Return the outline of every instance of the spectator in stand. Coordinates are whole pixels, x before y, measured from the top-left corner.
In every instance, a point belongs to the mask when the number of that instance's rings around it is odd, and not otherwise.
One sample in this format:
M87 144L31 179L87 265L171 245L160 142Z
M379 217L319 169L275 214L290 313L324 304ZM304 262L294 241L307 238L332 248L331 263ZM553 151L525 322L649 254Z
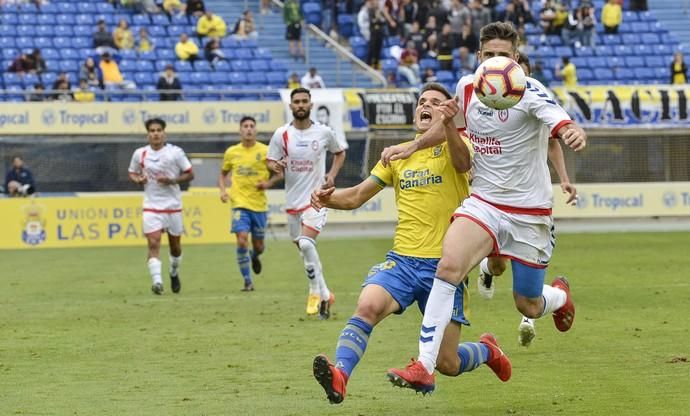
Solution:
M162 101L176 101L182 99L181 93L179 91L183 89L180 81L176 76L173 65L167 64L164 70L161 74L157 82L157 90L160 91L159 100Z
M74 101L79 102L95 102L95 94L93 90L89 87L88 80L82 77L79 82L79 86L73 93Z
M326 34L335 39L337 39L338 35L336 28L334 24L337 18L337 0L323 0L322 17L321 30Z
M380 69L380 58L386 34L386 29L387 21L381 8L375 0L368 2L374 6L368 8L370 27L369 25L370 37L368 45L368 58L367 62L369 66L376 69Z
M40 49L33 49L33 50L29 57L33 62L34 70L36 74L41 74L45 72L47 68L46 63L41 53Z
M380 6L380 9L386 22L386 29L389 36L396 36L399 32L399 25L397 17L397 2L394 3L392 0L385 0L382 9Z
M325 84L321 76L317 73L317 69L315 67L311 67L307 73L301 78L301 87L305 88L310 89L326 88Z
M387 87L390 88L397 88L398 86L396 76L397 75L393 72L388 72L386 75Z
M563 85L567 88L573 88L577 87L577 81L576 68L574 64L570 61L569 57L562 57L562 65L557 65L555 71L559 78L563 79Z
M298 74L296 72L292 72L289 77L288 80L287 87L290 91L291 90L302 87L301 86L301 81Z
M671 84L687 84L687 72L688 68L684 61L684 57L682 52L679 51L674 54L673 60L671 64Z
M154 0L120 0L121 6L132 8L135 12L140 13L149 13L154 14L160 12L160 10L156 4Z
M35 83L33 89L28 97L28 101L33 102L40 102L47 101L48 99L47 95L45 93L45 86L41 83Z
M427 22L424 29L425 40L427 45L427 52L429 56L435 57L436 44L439 30L437 26L437 18L433 15L429 15ZM418 56L423 56L422 54Z
M630 10L635 11L647 11L648 9L647 0L630 0Z
M417 2L410 0L402 0L402 3L398 10L398 21L402 23L403 37L405 38L409 37L413 27L414 23L417 23L417 31L419 31L419 24L416 19L417 19L418 6Z
M36 190L34 178L32 172L24 166L24 162L22 158L18 156L14 156L11 169L6 173L4 185L5 185L5 191L12 197L25 196L33 194Z
M441 34L437 37L436 52L436 58L442 70L452 70L453 60L452 52L456 47L455 38L451 32L451 24L447 23L443 25Z
M405 79L410 86L417 87L420 83L420 70L418 62L419 58L413 43L409 42L401 55L399 65L397 69L397 76Z
M198 20L196 30L197 30L197 34L200 39L207 36L210 37L217 37L222 38L226 36L227 32L227 26L225 21L219 16L214 14L208 9L203 16Z
M101 58L99 65L103 78L103 82L106 87L110 86L114 86L126 89L134 89L136 86L133 81L125 80L120 70L117 62L113 59L109 53L104 53Z
M186 9L185 5L179 0L163 0L162 7L166 14L171 17L175 14L180 14L180 15L184 13Z
M204 1L202 0L187 0L185 8L185 12L188 18L191 18L191 16L195 16L199 17L203 15L206 11Z
M128 50L134 48L134 38L133 34L129 28L129 25L126 19L120 19L117 27L113 32L113 41L118 50Z
M181 33L179 39L179 40L175 47L175 51L177 56L180 60L194 62L198 57L199 53L199 49L197 45L190 39L186 33Z
M448 20L451 26L451 32L456 43L456 45L463 31L466 26L471 28L471 14L469 9L461 0L452 0L452 4L448 16Z
M61 87L59 86L63 83L67 83L67 89L71 89L71 83L69 78L69 74L65 72L60 72L54 82L52 86L52 90L57 90Z
M57 88L55 88L55 92L53 96L53 101L65 102L69 102L74 101L74 97L71 91L69 85L69 81L63 80L58 83Z
M473 54L477 52L479 43L477 38L472 31L471 25L465 25L459 38L457 44L458 47L463 47L468 48L469 52Z
M137 52L142 53L151 52L155 49L155 45L154 41L150 38L147 29L144 27L140 27L138 38L136 42L136 48Z
M609 0L604 6L603 5L601 18L605 33L610 34L617 34L620 25L622 21L622 8L620 4L615 0Z
M594 7L588 6L581 6L578 11L578 28L580 32L580 42L582 46L588 46L593 49L596 45L596 19ZM578 46L576 41L576 47Z
M418 56L423 56L427 49L426 41L424 34L420 32L420 26L419 22L414 21L412 24L410 31L408 35L405 39L405 44L412 42L414 43Z
M482 27L492 22L492 12L489 8L484 6L481 0L472 0L472 3L470 5L470 9L472 28L472 32L477 39L479 38L479 32Z
M213 66L220 61L225 61L226 57L221 48L220 40L214 37L209 39L204 47L204 55L207 61Z
M258 35L252 13L250 10L245 10L242 15L237 21L233 30L233 36L237 39L257 39Z
M502 22L511 23L514 27L518 27L520 24L520 17L516 10L515 3L511 2L506 5L506 7L504 11L500 13L498 21L504 21Z
M35 73L35 67L34 62L29 55L25 53L21 53L10 65L6 71L15 73L19 75L23 75L26 73Z
M375 8L377 4L375 0L367 0L361 7L357 15L357 26L362 37L369 43L371 35L370 30L370 10Z
M284 2L283 15L283 19L286 26L286 40L288 40L289 52L292 58L296 61L300 59L304 60L304 52L302 46L301 37L303 17L301 11L299 2L296 0L287 0Z
M262 15L266 15L272 12L271 11L272 4L271 0L261 0L260 8L260 12Z
M100 56L104 53L115 53L117 48L114 42L112 34L108 32L106 26L105 21L102 19L97 22L97 31L93 35L93 47Z
M423 74L422 79L423 83L427 83L436 82L438 81L438 79L433 68L429 67L427 67Z
M544 72L542 63L541 61L537 61L534 66L534 67L531 71L531 77L542 83L545 87L549 88L549 82Z
M463 76L474 72L477 66L477 59L475 54L470 52L470 50L466 47L459 47L459 69Z
M102 88L102 76L99 69L96 65L94 59L90 57L88 57L80 68L79 77L80 80L84 79L90 87L98 88Z

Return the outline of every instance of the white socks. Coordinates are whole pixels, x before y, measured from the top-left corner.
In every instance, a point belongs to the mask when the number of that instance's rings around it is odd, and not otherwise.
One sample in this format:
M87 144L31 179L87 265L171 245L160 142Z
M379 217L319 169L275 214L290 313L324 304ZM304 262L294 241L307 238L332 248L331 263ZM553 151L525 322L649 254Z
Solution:
M485 274L492 275L492 274L489 269L488 264L488 257L486 257L479 263L480 271L483 272Z
M548 285L544 285L543 288L542 294L544 301L544 309L542 315L543 316L551 314L560 308L566 303L567 297L566 293L562 290Z
M298 245L303 258L305 269L309 282L309 286L310 294L319 294L322 300L328 300L330 296L330 292L327 286L322 272L322 268L318 253L315 246L315 242L313 239L306 237L300 237L298 241Z
M177 276L178 272L178 268L180 267L182 260L182 255L181 253L179 257L175 257L171 255L169 256L170 264L170 268L169 268L171 277L172 276Z
M453 312L454 298L456 288L457 287L436 277L427 301L420 334L419 345L419 360L430 374L434 372L437 358L446 327L450 321Z
M153 257L148 259L147 265L152 279L153 284L159 283L162 284L161 273L161 261L157 258Z

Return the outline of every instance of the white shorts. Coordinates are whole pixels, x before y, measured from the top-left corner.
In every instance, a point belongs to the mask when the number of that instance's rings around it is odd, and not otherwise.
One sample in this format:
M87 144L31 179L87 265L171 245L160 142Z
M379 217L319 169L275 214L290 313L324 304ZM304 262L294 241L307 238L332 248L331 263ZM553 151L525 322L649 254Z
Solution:
M320 234L327 221L327 209L323 208L318 211L311 207L299 213L293 214L288 214L288 226L289 234L293 241L297 239L302 233L302 225L315 231Z
M492 236L494 247L492 256L498 255L511 258L533 267L544 268L548 266L555 244L555 240L553 219L551 215L534 215L511 213L502 210L473 196L469 196L455 212L454 217L466 217L484 228Z
M158 231L164 231L173 236L181 236L184 232L183 219L182 212L164 213L145 211L143 213L143 228L144 234L149 234Z

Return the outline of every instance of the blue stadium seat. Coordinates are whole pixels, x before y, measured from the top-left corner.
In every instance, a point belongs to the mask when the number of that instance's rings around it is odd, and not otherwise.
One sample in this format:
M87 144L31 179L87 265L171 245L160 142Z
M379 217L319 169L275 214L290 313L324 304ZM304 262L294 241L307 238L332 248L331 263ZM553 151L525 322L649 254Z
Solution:
M212 84L217 85L221 85L229 83L229 78L228 73L224 72L220 72L216 71L218 72L212 72L209 77L210 80Z
M563 42L561 36L557 35L548 35L547 37L547 41L549 45L556 47L563 46Z
M56 72L46 72L42 74L41 73L41 78L44 85L52 87L52 85L55 81L57 79L57 75ZM48 64L48 68L51 68L50 64L49 66Z
M33 49L34 47L34 38L32 37L18 37L15 39L16 45L16 47L22 49Z
M157 56L155 51L149 51L147 52L139 52L138 56L140 60L152 62L154 62L157 60Z
M56 21L58 25L74 25L76 24L75 15L73 14L57 14L56 17Z
M607 45L617 45L621 44L621 36L617 35L609 34L605 34L602 38L604 44Z
M590 47L587 46L583 46L578 48L574 48L575 54L575 56L583 57L587 57L594 56L594 49Z
M609 56L614 54L612 47L608 45L597 45L595 48L595 55L598 56Z
M126 49L118 51L118 55L119 54L121 59L130 60L135 61L138 57L138 55L136 51L132 49Z
M9 3L11 4L3 4L1 9L0 10L1 14L15 14L19 13L19 5L17 4L13 4Z
M569 57L573 55L573 52L571 47L567 46L559 46L555 47L555 52L556 56L561 57Z
M595 78L594 74L592 70L588 68L578 68L577 73L578 82L579 81L591 81L595 79Z
M8 87L12 85L22 85L22 79L18 74L8 72L3 74L3 78L5 86Z
M574 58L570 58L570 62L571 62L576 66L577 70L578 80L579 78L580 68L588 67L588 57L572 57Z
M50 25L38 25L40 26L36 26L36 32L37 36L46 37L50 37L54 36L54 27Z
M645 67L645 61L643 57L641 56L628 56L624 58L625 65L629 68Z
M38 20L37 15L33 14L22 13L18 15L17 14L17 19L20 25L34 25L38 24Z
M339 14L337 18L338 29L339 33L342 37L349 38L353 35L354 20L351 14Z
M55 36L60 37L70 37L74 35L73 31L72 26L66 25L58 25L54 26L54 32Z
M241 47L246 48L254 49L258 47L258 43L256 39L244 39L239 41Z
M16 38L3 36L4 37L0 37L0 48L15 48L16 46Z
M35 38L34 39L34 47L40 49L49 48L53 46L52 43L52 39L47 37L37 37Z
M317 26L321 26L322 15L321 11L317 11L319 12L305 13L304 16L305 22L308 24L312 24Z
M71 73L80 71L79 70L79 65L77 61L75 60L64 60L64 59L59 61L59 63L58 67L60 72L66 72Z
M366 59L367 55L368 43L364 38L358 36L354 36L349 39L350 43L354 55L361 59Z
M653 35L661 37L660 38L660 42L664 44L666 44L670 46L672 45L675 47L678 43L678 39L673 34L669 33L662 33L660 34L652 33L649 35ZM650 43L654 38L651 36L647 39ZM644 39L642 41L646 43Z
M644 67L637 67L633 69L634 75L637 80L645 81L649 81L655 79L655 74L653 69Z
M76 49L68 48L63 48L59 50L60 56L61 59L65 59L66 60L71 59L75 59L75 60L80 58L80 54L79 53Z
M165 49L159 48L161 49L156 49L156 54L158 58L158 59L166 61L172 61L176 59L176 57L174 51L170 49Z
M267 72L266 75L267 83L272 87L285 87L287 84L287 78L283 72Z
M635 75L632 69L625 67L621 67L614 69L614 74L616 79L621 80L631 80L635 78Z
M32 37L36 35L35 25L18 25L20 26L16 26L16 32L17 36L22 37Z
M661 22L654 22L650 23L650 32L659 33L659 34L667 32L667 30Z
M176 71L179 72L192 72L194 67L189 63L191 62L178 60L179 61L175 61L174 66Z
M38 74L26 73L24 76L23 81L23 85L26 87L32 86L38 83L42 82Z
M148 14L136 14L132 16L132 24L138 26L147 26L151 24L151 19L150 19Z
M11 25L2 24L1 26L0 24L0 36L5 37L14 37L16 31L15 26Z
M439 62L435 59L431 58L424 58L419 61L420 69L424 72L427 68L431 68L435 71L439 71L437 70L441 67L440 66Z
M269 71L269 66L266 60L253 60L248 62L252 71L259 72L265 72Z
M198 86L207 84L208 77L207 74L202 73L198 72L192 72L190 75L189 83L193 85L197 85Z
M264 86L267 82L266 75L262 72L251 72L247 74L247 79L248 83L258 85Z
M42 49L42 55L45 60L56 60L60 59L59 51L55 49L51 47L52 48L48 48Z
M639 20L638 13L633 11L624 11L623 14L623 22L635 22Z
M667 65L670 65L670 62L666 62L662 57L658 56L645 56L644 59L647 67L652 68L663 67Z
M56 4L60 13L63 14L74 14L78 13L78 10L76 5L75 2L58 2Z
M75 15L75 21L77 25L92 26L98 21L93 18L96 16L89 14L79 14Z
M280 71L285 72L288 70L288 66L287 61L280 59L273 59L270 64L272 71Z
M231 67L228 61L220 61L215 64L215 71L218 72L220 71L225 72L230 72L231 68Z
M662 42L658 34L654 33L645 33L641 35L641 40L643 44L652 45L656 45Z
M245 60L249 60L253 59L253 54L251 50L252 49L244 48L240 48L235 50L235 57L236 59Z
M668 45L663 44L659 44L657 45L650 45L650 47L652 47L655 54L660 56L669 57L674 53L674 48Z
M247 72L251 71L249 66L248 61L239 60L235 60L230 63L232 71L239 72Z
M653 49L650 45L636 44L637 45L632 45L633 50L633 54L639 56L651 55L655 54Z
M74 37L72 41L72 46L75 48L80 49L84 49L89 48L90 50L93 46L93 41L91 37L87 37L81 36L83 37Z
M41 14L55 14L59 13L59 9L57 7L54 3L46 3L41 5L41 11L40 9Z
M451 83L456 81L456 78L452 72L452 71L441 70L436 73L436 74L438 81L438 82L446 84L447 83Z
M197 60L194 64L194 68L196 72L205 72L203 73L211 72L214 70L213 69L209 62L206 60Z
M162 72L164 71L166 66L172 63L172 61L166 61L168 62L161 60L156 60L154 64L155 67L157 72Z
M634 53L633 49L630 45L624 44L620 44L622 45L616 45L613 47L614 55L623 57L626 56L632 55Z
M627 34L632 32L632 22L625 19L623 19L623 20L619 26L618 33L621 34Z
M265 48L256 48L253 53L255 59L263 59L270 60L271 58L271 53L269 49Z
M80 1L82 2L78 2L77 7L78 13L85 14L94 14L99 13L98 9L94 3L86 2Z
M632 46L633 45L639 44L641 41L640 36L636 33L626 33L621 35L622 37L622 43L627 46L628 45Z
M230 83L237 85L245 84L247 83L247 79L245 73L241 72L233 72L229 73L229 79Z
M663 67L653 68L653 70L655 74L655 78L659 79L665 82L669 82L670 80L670 74L669 69L670 65L669 63L669 67Z
M128 59L122 59L119 63L119 69L123 72L133 72L137 70L137 61Z
M112 14L97 14L99 15L94 15L94 21L98 22L99 20L103 20L106 24L106 26L115 28L114 27L119 23L115 20L116 16Z
M116 11L115 10L112 4L105 2L98 2L100 3L96 3L97 14L105 14L109 15L114 13ZM43 11L43 6L42 9Z
M594 76L598 81L610 80L614 78L614 75L612 70L608 68L596 68L592 71L594 72Z
M167 32L170 37L178 38L182 33L186 33L190 34L191 31L186 28L182 26L172 25L171 25L167 27Z
M643 11L645 12L640 12L638 13L638 17L640 21L655 21L656 19L650 11Z
M183 87L190 84L190 78L191 72L179 72L175 75L177 75L177 77L180 81Z
M635 22L631 22L631 28L633 33L641 34L642 33L649 32L650 30L650 26L648 22L646 21L639 21Z
M382 64L382 68L384 72L395 72L397 69L398 65L398 61L392 58L388 58L390 59L383 59L381 63Z
M147 26L146 28L148 32L151 37L160 37L158 36L166 37L167 33L164 26L150 25L152 26Z
M136 65L136 69L134 69L138 72L146 72L153 73L155 70L154 66L152 62L147 60L142 60L140 59L135 61Z

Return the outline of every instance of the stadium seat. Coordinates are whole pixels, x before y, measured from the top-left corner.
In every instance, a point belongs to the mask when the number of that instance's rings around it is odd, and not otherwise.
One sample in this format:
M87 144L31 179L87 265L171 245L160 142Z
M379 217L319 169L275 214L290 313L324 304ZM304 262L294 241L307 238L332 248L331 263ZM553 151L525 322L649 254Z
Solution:
M182 15L176 14L172 16L170 24L172 25L183 26L189 25L190 23L186 15Z
M634 22L639 21L638 13L633 11L624 11L623 14L623 22Z
M632 56L632 55L624 58L625 65L629 68L633 68L644 67L645 65L645 61L643 57L641 56Z
M77 60L66 60L64 59L59 61L59 63L58 67L60 72L74 73L79 71L79 64Z
M608 45L597 45L595 48L595 55L598 56L609 56L614 54L612 47Z
M632 22L625 19L623 19L619 26L618 33L621 34L627 34L632 32Z
M644 67L637 67L633 69L634 75L637 80L645 81L649 81L655 79L655 74L653 69Z
M50 48L46 48L42 49L42 55L45 60L56 60L60 59L59 51L51 47Z
M635 78L635 75L632 69L625 67L614 68L614 74L616 79L621 80L631 80Z
M177 77L180 81L183 87L190 84L190 77L191 73L189 72L179 72L175 75L177 75Z
M229 73L229 79L230 83L237 85L245 84L247 83L247 79L245 73L241 72L233 72Z
M138 26L148 26L151 24L151 20L147 14L134 14L132 18L132 24Z
M112 4L105 2L98 2L100 3L96 3L96 13L99 14L104 14L109 15L114 14L115 10ZM43 10L43 5L42 7L42 12Z
M650 32L659 33L659 34L667 32L666 28L665 28L661 22L652 22L654 23L650 23Z
M651 45L655 45L661 43L661 40L658 34L654 33L645 33L641 35L641 40L643 44Z
M638 21L636 22L632 22L631 24L631 28L633 33L640 34L645 33L650 31L650 26L648 22L646 21Z
M215 63L214 67L216 72L222 71L223 72L230 72L231 68L231 67L228 61L220 61L216 63Z
M616 45L613 47L614 55L616 56L623 57L632 55L634 53L633 49L630 45L624 44L620 44L622 45Z
M0 37L15 37L15 34L16 30L14 25L9 25L4 24L0 25Z
M244 48L240 48L235 50L235 58L241 60L249 60L253 59L253 54L251 50L252 49Z
M60 13L63 14L77 14L78 12L77 6L76 6L75 2L57 2L56 4Z
M655 54L660 56L669 57L673 54L674 50L671 46L663 44L659 44L657 45L650 45L650 47L652 47Z
M157 60L157 56L155 51L149 51L145 52L140 52L137 57L141 60L154 62Z
M88 26L92 26L93 25L98 21L96 20L95 20L93 15L89 14L77 14L76 16L75 14L75 19L76 25Z
M4 37L0 37L0 48L16 48L16 41L14 37L10 37L2 36ZM15 55L17 54L12 54Z
M548 34L547 39L548 44L555 47L564 46L563 43L561 36L557 35L549 35Z
M569 60L576 66L577 70L578 80L579 78L580 72L580 68L585 68L589 66L588 63L588 59L590 58L584 57L574 57Z
M152 25L148 25L152 27L155 26L164 27L170 25L170 20L166 14L160 13L162 14L155 14L151 16L151 21Z
M168 36L172 37L177 38L183 33L192 32L183 26L171 25L167 27L167 30Z
M424 71L428 68L432 68L434 71L438 71L440 67L439 63L436 59L432 58L424 58L419 61L419 65L421 70Z
M352 50L354 55L361 59L366 59L367 55L368 43L364 38L358 36L354 36L349 39Z
M74 35L73 31L72 26L64 25L58 25L54 26L54 32L55 36L60 37L70 37Z
M578 81L584 81L586 82L594 80L595 78L594 74L592 70L588 68L581 68L577 70L577 75Z
M38 20L37 15L33 14L29 14L24 13L17 15L18 24L23 25L36 25L38 24Z
M146 27L146 28L148 32L151 37L167 37L167 33L165 27L162 26L153 25Z
M254 50L254 58L257 59L257 58L261 59L270 60L271 58L271 53L269 49L265 48L258 48Z
M32 37L36 35L35 25L18 25L20 26L16 26L16 35L19 37Z
M32 37L17 37L15 40L16 46L17 48L22 49L32 49L35 47L34 44L34 38Z
M602 39L604 44L607 45L617 45L621 44L621 36L617 35L609 34L605 34Z
M601 81L614 79L614 75L612 70L608 68L596 68L592 71L594 72L594 76L597 80Z
M57 14L56 17L56 21L58 25L74 25L77 23L73 14Z
M41 73L41 78L44 85L53 87L52 86L53 84L57 78L57 74L54 72L47 72L42 74ZM48 66L49 70L51 67L49 64Z
M93 35L94 31L91 26L85 25L75 25L72 29L74 36L81 37L87 37L91 39L93 38Z
M269 66L266 60L253 60L248 62L252 71L261 72L265 72L269 71Z
M391 59L383 59L382 62L382 68L384 72L395 72L397 69L398 65L398 61L394 59L390 58Z
M152 73L155 71L153 63L147 60L143 60L139 59L139 60L135 61L136 65L135 70L139 72L148 72Z
M135 61L138 57L138 55L136 51L132 49L126 49L118 51L118 53L121 59L130 60Z
M176 58L174 51L170 49L166 49L160 48L156 50L155 54L156 52L157 57L159 60L170 61L174 61Z
M659 67L657 68L653 68L653 70L655 74L655 78L662 80L664 82L669 82L670 80L670 72L668 67ZM670 63L669 66L670 68Z
M641 21L652 21L656 20L656 19L650 11L645 11L643 12L639 12L638 15L638 19Z
M449 83L453 83L456 79L456 78L452 72L444 70L439 70L436 74L438 82L445 84Z
M226 84L230 82L229 79L228 73L224 72L213 72L209 74L209 78L212 84L217 85L221 85Z
M172 63L174 61L170 61L156 60L154 64L155 67L157 72L162 72L165 70L166 66Z
M258 47L258 44L256 39L245 39L238 41L240 42L240 46L246 48L254 49Z
M190 62L186 61L176 60L174 64L175 70L178 72L193 72L193 68Z
M575 56L583 57L587 57L594 56L594 49L590 47L586 46L583 46L578 48L574 48Z
M640 36L636 33L626 33L621 35L622 37L622 42L624 46L630 46L638 44L641 42Z
M345 38L350 38L353 34L354 19L353 19L352 15L343 13L338 15L337 19L338 29L340 35Z
M561 57L569 57L573 55L573 51L571 47L567 46L559 46L555 47L555 52L556 56Z
M279 71L286 72L288 69L288 65L286 61L281 59L273 59L270 64L272 71Z
M287 85L287 79L284 73L280 72L267 72L266 75L267 83L272 87L277 87L282 88Z
M8 72L3 74L3 80L6 87L8 87L12 85L22 85L22 78L17 74Z
M80 54L79 53L76 49L68 48L64 48L59 50L60 58L66 60L70 59L74 59L75 60L80 58Z
M205 73L214 71L210 64L207 60L196 60L194 64L194 69L196 72L200 72Z
M670 65L670 61L666 62L662 57L658 56L646 56L645 58L644 56L645 63L647 67L652 68L663 67L667 65Z
M250 70L249 64L247 62L249 61L235 60L230 63L231 65L232 71L239 72L249 72Z
M203 85L207 83L208 75L200 72L193 72L190 74L190 78L189 82L194 85Z
M119 67L120 71L125 72L133 72L137 70L137 61L129 59L122 59L119 63Z
M251 84L259 85L264 86L267 82L266 75L262 72L249 72L247 75L247 81Z
M50 37L54 36L54 27L50 25L39 25L35 27L36 33L36 35L42 37Z

